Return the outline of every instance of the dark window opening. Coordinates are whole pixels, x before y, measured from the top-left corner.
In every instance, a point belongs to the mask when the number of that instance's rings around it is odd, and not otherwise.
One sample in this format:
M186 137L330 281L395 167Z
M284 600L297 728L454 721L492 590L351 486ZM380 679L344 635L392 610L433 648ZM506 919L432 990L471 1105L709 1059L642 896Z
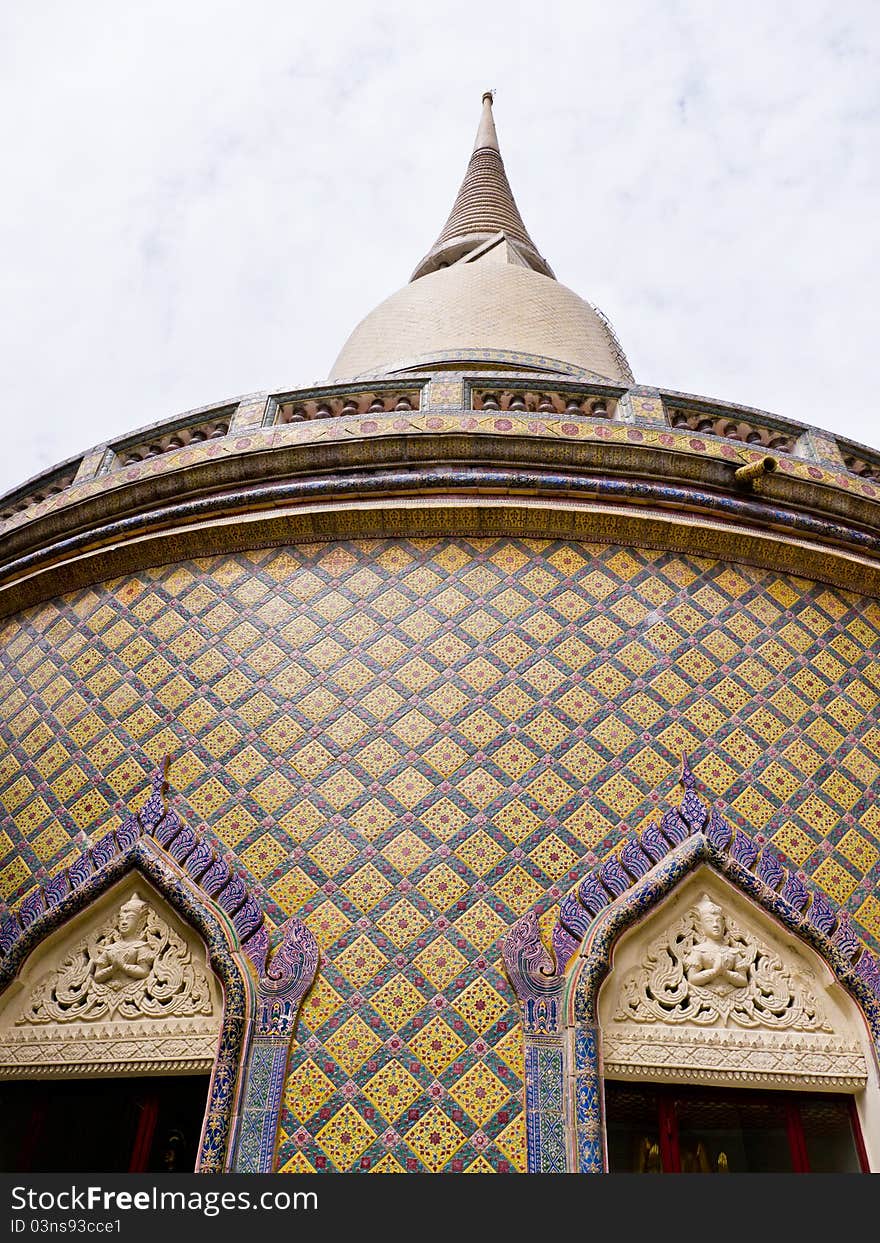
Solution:
M194 1171L207 1099L208 1075L128 1078L10 1081L0 1083L0 1169L4 1172L190 1172Z
M853 1097L781 1092L732 1091L605 1081L605 1097L609 1168L611 1172L678 1173L775 1172L867 1172L868 1167Z

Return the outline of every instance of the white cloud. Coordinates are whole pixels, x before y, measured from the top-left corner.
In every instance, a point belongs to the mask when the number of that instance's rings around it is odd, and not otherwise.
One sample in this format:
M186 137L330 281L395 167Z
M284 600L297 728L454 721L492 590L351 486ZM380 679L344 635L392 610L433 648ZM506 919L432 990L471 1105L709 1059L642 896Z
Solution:
M465 167L484 87L496 87L496 118L508 172L527 226L560 278L611 316L639 380L755 405L880 445L872 385L877 317L880 117L880 30L874 4L684 2L505 4L504 11L471 3L235 3L43 3L5 7L0 22L0 123L6 188L0 204L3 294L1 489L109 437L193 407L257 389L290 386L324 376L355 321L405 280L442 226Z

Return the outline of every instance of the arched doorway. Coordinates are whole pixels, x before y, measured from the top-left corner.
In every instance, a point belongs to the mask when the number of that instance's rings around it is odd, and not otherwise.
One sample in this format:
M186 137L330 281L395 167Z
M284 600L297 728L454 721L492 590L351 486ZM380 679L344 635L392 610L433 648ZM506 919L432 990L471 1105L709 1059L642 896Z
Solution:
M602 1080L606 1169L616 1172L854 1172L877 1168L880 1158L877 1142L880 1090L873 1044L862 1011L817 952L711 868L703 864L613 943L608 971L598 991L596 1007Z
M131 870L42 940L26 959L0 1000L0 1164L6 1171L193 1171L199 1162L212 1076L224 1022L224 988L212 965L204 940L141 871Z
M860 1167L880 1171L880 966L871 951L855 936L847 918L766 847L762 848L693 796L687 767L682 809L664 815L661 831L652 825L579 881L564 899L552 931L552 950L543 942L535 912L527 912L511 929L504 941L504 965L521 1007L525 1053L525 1096L529 1171L600 1173L609 1168L607 1095L609 1083L643 1083L664 1100L670 1084L693 1101L701 1086L729 1093L758 1086L779 1104L779 1092L799 1093L788 1102L799 1115L809 1093L818 1098L813 1108L837 1127L847 1098L853 1144ZM809 1118L795 1119L802 1149L812 1144ZM761 1006L742 1007L763 989ZM805 1156L797 1169L812 1168ZM713 967L716 957L728 976Z

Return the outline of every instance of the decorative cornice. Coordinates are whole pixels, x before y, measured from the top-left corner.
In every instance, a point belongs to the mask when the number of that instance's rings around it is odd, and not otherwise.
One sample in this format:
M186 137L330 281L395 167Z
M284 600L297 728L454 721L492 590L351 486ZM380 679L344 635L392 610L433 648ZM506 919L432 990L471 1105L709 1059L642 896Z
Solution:
M682 457L737 459L742 451L779 451L779 463L770 494L780 498L793 483L804 484L796 503L808 510L851 516L870 527L879 525L870 515L850 513L851 505L880 499L880 452L764 410L690 394L635 385L625 391L573 366L550 358L526 356L507 351L467 350L400 360L395 366L406 372L416 367L425 374L390 379L384 372L358 381L252 394L172 416L95 447L30 479L0 498L0 530L12 555L95 519L81 508L97 505L105 519L116 492L131 500L131 507L149 509L157 499L225 486L243 480L312 469L306 448L313 441L343 444L367 434L373 442L397 431L402 384L406 386L411 415L403 421L408 437L426 430L418 414L431 415L421 391L432 378L442 384L450 361L476 381L500 385L525 395L529 418L506 432L474 417L475 411L454 402L462 430L503 439L527 431L532 439L528 461L552 461L548 438L558 435L574 440L644 438L641 429L619 425L643 421L656 427L661 443ZM577 428L567 417L556 431L543 415L544 397L576 380L594 390L618 393L622 412L597 429L584 419ZM262 459L253 474L249 474L248 459L269 449L272 453L271 468ZM129 448L137 442L142 461L122 465ZM199 443L206 420L215 424L212 434ZM374 458L379 448L372 442L368 455ZM216 434L228 423L226 436Z
M79 1062L67 1060L66 1054L61 1067L48 1064L33 1067L29 1065L14 1068L0 1067L0 1080L14 1080L21 1077L22 1071L26 1069L28 1079L62 1079L92 1077L98 1069L101 1076L122 1075L155 1075L184 1074L189 1075L210 1073L214 1063L213 1049L209 1056L176 1060L156 1059L125 1060L117 1062L102 1059L99 1065L94 1062Z
M648 428L571 422L575 434L583 427L608 433L609 441L546 441L545 466L525 462L528 437L520 434L528 420L507 415L482 420L505 430L479 447L487 462L473 463L476 441L449 415L419 416L424 434L378 435L374 444L361 439L299 446L299 469L294 478L255 478L258 466L274 472L288 459L270 434L254 433L244 460L224 462L222 470L246 470L247 484L206 479L200 496L172 495L175 473L148 485L145 479L74 507L64 518L80 525L71 535L37 522L20 533L32 541L0 567L0 616L66 591L174 559L297 541L370 536L503 534L630 543L713 556L795 574L868 594L880 594L880 509L876 503L847 498L846 513L830 503L842 497L828 490L825 513L808 503L809 484L787 477L774 496L738 495L731 491L733 472L749 456L711 461L654 444L622 443L620 435L654 436ZM276 431L310 431L312 423ZM399 465L405 445L409 465Z

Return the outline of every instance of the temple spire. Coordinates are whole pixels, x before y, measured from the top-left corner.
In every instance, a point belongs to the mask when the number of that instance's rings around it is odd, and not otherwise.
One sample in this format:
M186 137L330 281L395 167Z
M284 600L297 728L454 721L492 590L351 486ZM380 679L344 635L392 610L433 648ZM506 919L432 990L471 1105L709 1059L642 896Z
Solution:
M411 281L459 261L502 233L515 255L514 261L552 278L553 272L537 250L521 218L508 181L499 147L493 114L493 92L487 91L482 96L482 110L472 154L465 176L448 219L436 242L414 271Z

